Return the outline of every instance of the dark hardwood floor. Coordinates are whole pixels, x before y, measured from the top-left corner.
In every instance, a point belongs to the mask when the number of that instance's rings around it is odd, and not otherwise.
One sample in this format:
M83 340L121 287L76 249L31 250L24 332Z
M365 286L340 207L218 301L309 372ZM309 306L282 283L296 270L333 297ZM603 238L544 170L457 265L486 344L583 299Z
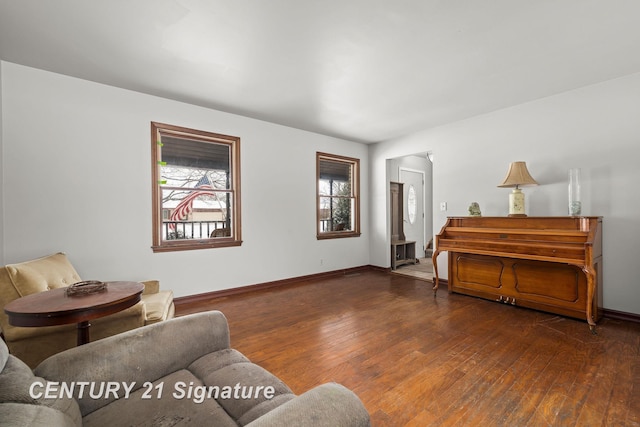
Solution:
M442 289L434 299L428 282L376 271L365 272L321 280L302 281L282 287L225 297L178 307L178 315L213 309L222 311L229 320L232 345L258 364L277 375L299 394L324 382L338 382L355 391L370 411L373 426L640 426L640 324L604 318L598 325L596 336L590 333L587 322L455 294Z

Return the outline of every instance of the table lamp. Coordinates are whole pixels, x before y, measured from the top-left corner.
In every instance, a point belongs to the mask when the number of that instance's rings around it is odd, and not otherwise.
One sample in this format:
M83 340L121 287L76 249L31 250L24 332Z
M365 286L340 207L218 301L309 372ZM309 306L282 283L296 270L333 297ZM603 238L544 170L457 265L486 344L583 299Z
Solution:
M525 196L522 192L519 187L526 185L538 185L538 183L532 178L527 169L525 161L517 161L510 164L507 174L502 183L497 186L500 187L514 187L513 192L509 194L509 217L526 217L525 210Z

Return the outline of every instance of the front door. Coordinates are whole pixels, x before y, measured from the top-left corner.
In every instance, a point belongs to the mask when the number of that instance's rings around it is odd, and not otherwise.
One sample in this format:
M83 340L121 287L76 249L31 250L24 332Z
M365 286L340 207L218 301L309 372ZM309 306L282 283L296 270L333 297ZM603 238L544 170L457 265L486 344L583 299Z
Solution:
M424 231L424 172L408 169L400 168L399 179L403 184L403 200L404 233L406 241L415 241L416 256L420 258L424 257L425 242Z

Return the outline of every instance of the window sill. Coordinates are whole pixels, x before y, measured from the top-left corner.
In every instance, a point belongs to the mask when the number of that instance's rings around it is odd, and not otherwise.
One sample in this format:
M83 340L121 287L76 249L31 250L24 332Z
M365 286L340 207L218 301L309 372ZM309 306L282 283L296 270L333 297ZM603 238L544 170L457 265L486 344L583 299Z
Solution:
M362 234L358 232L328 232L326 233L318 234L317 237L318 240L334 239L343 238L359 237Z
M151 247L154 253L163 252L168 252L190 250L209 249L227 247L236 247L242 245L242 241L229 240L210 242L212 241L199 240L197 241L168 243L158 246L153 246Z

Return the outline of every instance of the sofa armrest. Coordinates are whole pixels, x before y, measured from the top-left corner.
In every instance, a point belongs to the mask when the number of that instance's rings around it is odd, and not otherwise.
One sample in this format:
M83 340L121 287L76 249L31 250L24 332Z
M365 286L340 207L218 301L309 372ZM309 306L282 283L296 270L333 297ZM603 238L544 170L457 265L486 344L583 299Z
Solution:
M245 427L274 427L294 425L298 427L363 427L370 426L370 418L366 409L360 400L352 391L337 383L327 383L314 388L272 410L250 423Z
M180 317L129 331L67 350L50 357L37 366L34 372L50 381L62 381L66 382L79 381L104 383L109 382L135 383L134 391L142 387L148 381L153 382L169 374L188 367L195 360L209 353L229 348L229 333L227 321L220 311L210 311ZM76 396L83 416L110 403L115 399L111 396L107 399L92 399L86 395L82 398Z

